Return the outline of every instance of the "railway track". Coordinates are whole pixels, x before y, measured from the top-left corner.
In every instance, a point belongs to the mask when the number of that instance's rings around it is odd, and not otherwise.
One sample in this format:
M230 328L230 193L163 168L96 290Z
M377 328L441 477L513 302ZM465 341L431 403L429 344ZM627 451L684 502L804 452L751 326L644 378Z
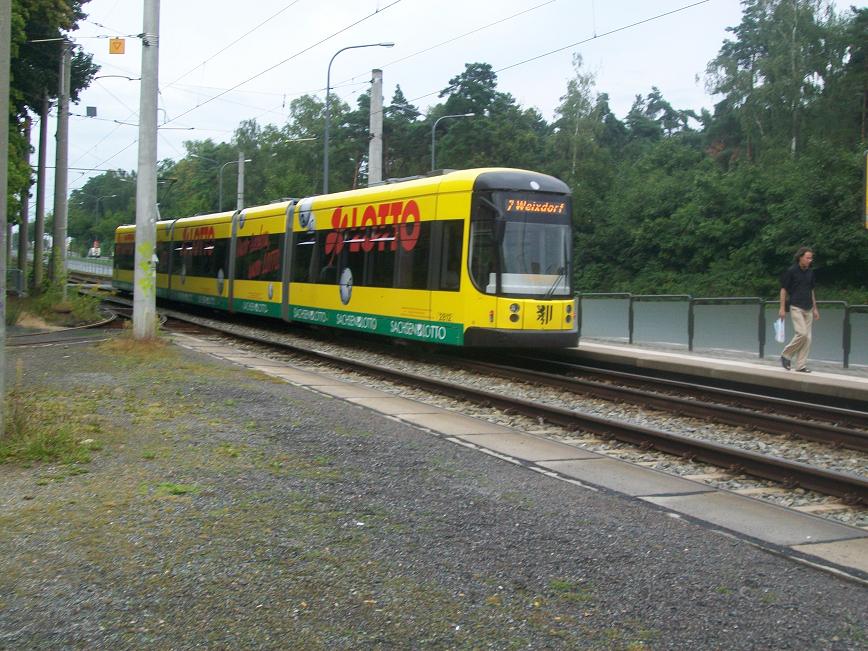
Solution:
M616 384L611 381L625 378L637 380L639 376L616 372L608 373L602 370L565 362L545 361L547 365L560 369L560 373L545 372L526 367L500 363L460 361L460 367L529 383L536 383L581 395L632 404L731 425L755 428L769 433L798 438L868 452L868 412L805 403L710 387L698 387L663 379L658 381L644 375L641 379L646 388ZM599 375L605 373L610 381L596 381L574 376L588 371ZM671 391L677 388L693 396L685 397L660 392L661 388ZM515 361L528 360L533 365L537 365L538 359L516 357ZM721 399L736 404L722 404Z
M537 355L515 354L498 360L503 362L513 360L512 364L525 368L581 377L595 377L602 381L641 389L650 388L659 393L669 392L678 395L751 409L765 410L772 406L781 415L833 422L841 426L850 426L860 429L868 429L868 407L865 402L844 401L826 396L816 396L809 402L802 393L794 396L781 395L779 390L770 389L758 392L757 385L739 385L731 380L726 387L713 379L691 376L684 379L676 379L660 371L639 369L628 371L610 368L605 365L589 365L584 360L577 362L574 355Z
M601 438L623 441L644 449L651 449L691 460L701 461L737 474L741 473L773 481L789 487L799 487L839 498L853 504L868 504L868 480L860 476L818 467L812 465L650 427L529 400L398 369L388 363L371 363L352 359L344 355L314 350L309 346L275 341L274 335L241 332L238 327L172 312L168 312L173 321L187 321L231 337L354 372L479 405L498 408L508 413L519 414L573 431L589 432ZM835 429L839 435L846 430L832 426L819 426L804 435L825 444L843 445L839 437L831 437ZM515 380L519 369L475 362L477 371ZM561 388L566 380L561 377L544 378L539 372L528 373L521 381L539 385L544 379ZM789 427L790 421L766 420L769 429ZM862 446L857 432L848 430L848 443ZM716 418L735 418L731 409L720 411ZM668 403L681 410L686 409L683 400ZM709 418L703 406L694 417ZM607 398L624 401L624 393L615 398ZM747 418L746 414L738 413L738 419ZM453 358L448 363L457 364Z
M23 346L78 343L83 342L91 342L104 339L101 329L111 327L116 321L118 315L110 310L104 310L103 318L99 321L94 323L80 326L68 327L19 333L7 332L5 346Z

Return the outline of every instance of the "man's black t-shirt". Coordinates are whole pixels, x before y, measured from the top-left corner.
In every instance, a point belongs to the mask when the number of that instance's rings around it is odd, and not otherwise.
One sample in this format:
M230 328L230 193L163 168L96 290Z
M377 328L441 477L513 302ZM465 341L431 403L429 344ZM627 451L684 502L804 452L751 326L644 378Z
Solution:
M813 269L809 268L804 270L796 263L786 270L782 275L780 279L780 287L787 290L789 303L804 310L811 310L813 307L813 298L812 294L815 285Z

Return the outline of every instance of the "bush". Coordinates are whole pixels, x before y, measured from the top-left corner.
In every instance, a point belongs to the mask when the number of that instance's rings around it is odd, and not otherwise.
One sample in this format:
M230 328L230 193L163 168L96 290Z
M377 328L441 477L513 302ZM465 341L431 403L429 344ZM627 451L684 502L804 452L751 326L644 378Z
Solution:
M74 291L68 291L66 299L63 298L62 287L55 283L47 286L41 295L32 302L32 308L37 315L50 322L62 325L75 325L95 322L102 318L99 308L101 300L97 297L84 295Z

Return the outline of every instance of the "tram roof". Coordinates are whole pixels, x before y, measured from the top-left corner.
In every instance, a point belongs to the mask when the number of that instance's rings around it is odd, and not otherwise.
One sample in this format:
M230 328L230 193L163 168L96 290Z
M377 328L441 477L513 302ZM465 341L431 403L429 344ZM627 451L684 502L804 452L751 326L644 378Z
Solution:
M521 169L492 167L442 171L423 176L325 195L314 195L309 197L316 208L370 200L387 201L392 197L405 196L409 192L420 194L462 192L476 189L493 190L513 190L518 191L531 189L559 193L569 193L569 187L559 179L540 173ZM244 208L246 217L269 216L285 212L291 198L277 202ZM218 212L181 218L187 226L205 225L230 220L235 211ZM164 219L157 223L157 229L167 229L178 219ZM117 228L118 232L134 229L136 225L124 225Z

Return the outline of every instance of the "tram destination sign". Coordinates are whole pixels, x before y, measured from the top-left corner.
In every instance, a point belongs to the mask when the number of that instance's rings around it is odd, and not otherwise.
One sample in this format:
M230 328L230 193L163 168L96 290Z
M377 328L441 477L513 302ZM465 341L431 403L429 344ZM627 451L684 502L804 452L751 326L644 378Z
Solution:
M506 197L504 207L506 213L530 213L560 215L566 215L568 210L567 202L565 199L551 200L545 200L520 197Z

